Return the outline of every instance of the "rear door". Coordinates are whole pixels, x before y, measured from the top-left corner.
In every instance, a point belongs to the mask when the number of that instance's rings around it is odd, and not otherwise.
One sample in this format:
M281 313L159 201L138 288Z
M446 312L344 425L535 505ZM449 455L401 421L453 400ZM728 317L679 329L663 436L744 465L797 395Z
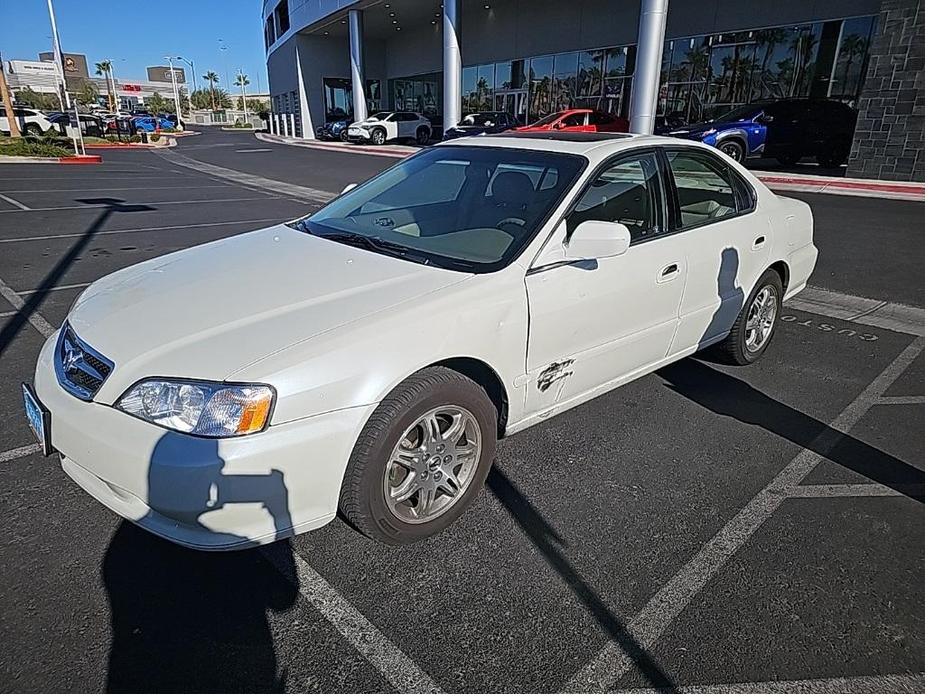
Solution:
M671 204L672 237L676 239L687 260L688 270L680 312L680 326L671 348L672 354L707 344L728 332L757 280L766 268L769 255L771 229L767 221L754 214L756 199L754 190L726 161L707 150L688 148L671 148L664 151L663 163L672 189Z
M801 155L807 148L810 139L804 130L805 118L805 102L794 100L786 100L770 104L764 109L765 115L770 115L772 119L766 123L767 127L764 153L768 156L791 153Z

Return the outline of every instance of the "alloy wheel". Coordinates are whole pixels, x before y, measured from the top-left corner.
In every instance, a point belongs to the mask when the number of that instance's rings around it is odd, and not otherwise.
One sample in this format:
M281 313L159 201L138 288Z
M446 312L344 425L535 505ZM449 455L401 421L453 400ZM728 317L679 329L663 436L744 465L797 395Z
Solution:
M778 299L776 290L773 286L765 285L754 297L748 311L745 329L745 347L748 352L755 353L761 350L768 341L772 333L778 309Z
M391 513L405 523L418 524L430 521L444 513L457 503L473 480L481 454L482 438L480 427L474 415L463 407L447 405L430 410L408 427L393 450L385 469L383 484L386 504Z

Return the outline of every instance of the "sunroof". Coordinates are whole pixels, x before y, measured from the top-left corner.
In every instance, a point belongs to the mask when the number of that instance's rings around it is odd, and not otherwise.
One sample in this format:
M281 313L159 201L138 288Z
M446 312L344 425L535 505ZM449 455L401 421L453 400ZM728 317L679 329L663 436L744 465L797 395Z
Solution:
M573 132L551 131L521 132L514 132L509 131L488 136L491 137L505 137L531 139L538 139L573 142L593 142L629 138L634 136L626 133L592 132Z

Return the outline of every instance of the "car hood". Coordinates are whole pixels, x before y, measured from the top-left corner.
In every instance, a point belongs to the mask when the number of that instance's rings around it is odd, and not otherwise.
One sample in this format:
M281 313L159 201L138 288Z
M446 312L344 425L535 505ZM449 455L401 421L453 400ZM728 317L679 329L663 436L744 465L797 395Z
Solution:
M81 338L117 365L98 395L99 401L114 401L131 384L144 377L163 376L223 380L236 371L279 350L396 305L468 279L471 275L418 264L329 241L281 225L192 248L119 271L92 284L74 306L67 320Z
M753 125L752 121L748 120L740 121L723 121L704 123L698 123L671 130L669 134L681 134L698 135L712 129L719 131L731 128L740 128Z

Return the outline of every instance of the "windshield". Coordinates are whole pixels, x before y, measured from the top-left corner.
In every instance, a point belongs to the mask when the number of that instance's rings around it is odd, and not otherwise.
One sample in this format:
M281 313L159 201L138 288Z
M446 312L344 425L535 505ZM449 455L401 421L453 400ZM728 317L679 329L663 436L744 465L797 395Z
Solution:
M762 110L761 105L746 105L735 108L713 119L716 122L735 122L754 119Z
M586 165L586 159L574 155L490 147L435 147L405 160L329 203L317 212L290 225L295 228L322 237L417 262L470 272L488 272L506 266L531 240Z
M378 112L369 116L367 120L380 120L380 121L384 120L391 115L391 112Z
M531 124L531 127L542 126L548 125L558 120L563 114L563 112L557 112L542 118Z
M469 126L491 126L498 122L498 114L494 113L474 113L466 116L462 121L462 125Z

